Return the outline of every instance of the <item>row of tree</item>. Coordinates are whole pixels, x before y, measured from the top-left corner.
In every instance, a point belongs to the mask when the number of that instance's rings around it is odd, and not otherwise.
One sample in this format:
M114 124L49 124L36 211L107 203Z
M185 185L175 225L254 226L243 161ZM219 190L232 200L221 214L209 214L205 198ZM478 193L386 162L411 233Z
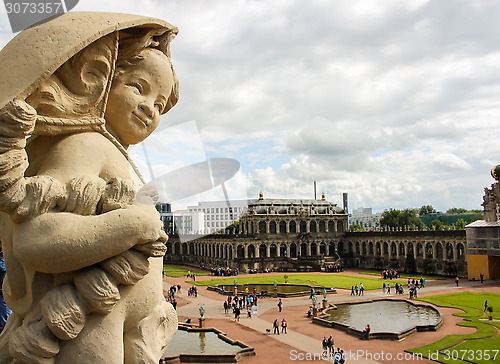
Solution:
M396 229L411 228L421 230L425 229L438 230L464 229L467 224L473 221L483 218L482 214L482 210L468 210L464 208L451 208L446 211L446 214L469 214L467 221L462 218L458 218L453 225L447 225L437 218L431 221L426 225L420 216L431 214L440 214L437 210L430 205L425 205L420 208L410 208L401 210L397 209L388 209L383 212L379 224L380 229L387 228ZM350 225L350 231L355 232L366 231L361 226L357 224Z

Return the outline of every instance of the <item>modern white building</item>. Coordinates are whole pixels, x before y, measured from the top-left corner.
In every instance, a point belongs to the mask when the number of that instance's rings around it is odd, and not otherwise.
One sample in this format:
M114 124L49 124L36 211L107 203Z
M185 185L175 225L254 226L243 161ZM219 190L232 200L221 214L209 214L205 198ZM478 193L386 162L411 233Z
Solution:
M378 229L382 213L377 213L373 214L372 208L358 208L353 211L349 216L349 226L356 224L360 226L365 230L372 230Z
M200 202L195 206L187 206L187 212L193 215L198 214L202 214L203 218L203 225L202 234L208 234L223 230L235 221L239 221L241 216L247 211L250 200L232 200L228 201L208 201Z

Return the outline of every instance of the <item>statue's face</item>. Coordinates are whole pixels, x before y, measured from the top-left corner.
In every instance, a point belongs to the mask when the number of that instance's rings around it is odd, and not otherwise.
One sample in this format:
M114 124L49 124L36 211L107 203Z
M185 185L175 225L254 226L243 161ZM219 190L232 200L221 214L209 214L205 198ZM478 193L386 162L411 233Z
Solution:
M119 72L113 81L108 100L105 116L107 128L125 147L141 142L153 132L158 126L161 114L165 107L174 83L173 76L169 61L163 53L155 50L147 50L143 52L145 58L136 65L127 67Z

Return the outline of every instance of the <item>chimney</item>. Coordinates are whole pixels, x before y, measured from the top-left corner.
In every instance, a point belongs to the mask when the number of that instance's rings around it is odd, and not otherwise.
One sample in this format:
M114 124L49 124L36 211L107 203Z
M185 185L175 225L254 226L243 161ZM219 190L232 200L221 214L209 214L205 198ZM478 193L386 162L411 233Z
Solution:
M348 214L348 193L343 193L343 205L344 213Z

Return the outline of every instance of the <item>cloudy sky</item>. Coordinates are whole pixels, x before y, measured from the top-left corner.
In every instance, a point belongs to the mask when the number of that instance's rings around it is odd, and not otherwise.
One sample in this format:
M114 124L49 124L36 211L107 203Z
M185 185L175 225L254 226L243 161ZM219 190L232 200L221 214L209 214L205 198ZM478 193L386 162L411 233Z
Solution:
M131 152L151 179L143 150L148 151L154 177L209 157L230 157L241 162L241 171L228 183L233 198L256 197L261 189L266 197L310 198L314 196L313 181L317 181L317 193L325 192L327 199L341 205L343 192L348 192L350 208L371 207L377 212L390 208L418 207L429 204L442 212L454 206L480 210L484 188L491 186L490 168L500 162L500 1L357 0L340 1L328 0L213 0L209 2L200 0L81 0L73 11L104 11L140 14L161 18L179 27L180 32L172 45L173 63L181 83L181 100L162 120L162 126L145 148L136 148ZM13 37L5 11L0 10L0 41L2 46ZM200 201L207 196L194 196Z

